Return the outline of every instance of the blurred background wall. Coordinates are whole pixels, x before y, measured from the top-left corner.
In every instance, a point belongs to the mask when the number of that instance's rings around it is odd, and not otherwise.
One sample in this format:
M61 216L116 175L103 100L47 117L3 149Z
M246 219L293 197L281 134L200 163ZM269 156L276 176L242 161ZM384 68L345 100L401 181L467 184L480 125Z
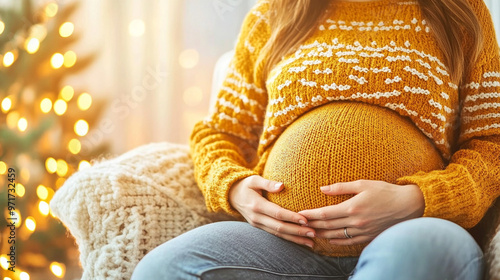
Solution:
M74 16L75 30L83 36L75 46L76 53L98 52L98 58L84 73L69 79L68 83L92 92L94 98L108 100L108 109L101 118L109 119L112 124L112 129L91 129L88 136L91 145L103 138L111 143L111 153L121 153L145 143L164 141L187 143L192 128L195 122L203 118L208 112L208 102L210 94L213 67L219 56L232 49L244 16L256 1L252 0L159 0L137 1L109 0L107 1L89 0L80 2L80 7Z

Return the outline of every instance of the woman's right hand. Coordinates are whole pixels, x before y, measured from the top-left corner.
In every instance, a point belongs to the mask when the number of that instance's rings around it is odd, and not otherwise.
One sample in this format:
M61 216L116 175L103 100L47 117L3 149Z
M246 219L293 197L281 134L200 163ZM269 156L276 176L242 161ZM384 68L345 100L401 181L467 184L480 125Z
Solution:
M263 191L275 193L280 192L284 184L269 180L257 175L253 175L236 182L231 188L229 194L229 201L232 207L240 213L247 221L251 225L264 230L279 237L301 245L305 245L312 248L314 243L310 238L316 235L314 229L307 227L307 219L303 216L299 214L281 207L269 201L263 197Z

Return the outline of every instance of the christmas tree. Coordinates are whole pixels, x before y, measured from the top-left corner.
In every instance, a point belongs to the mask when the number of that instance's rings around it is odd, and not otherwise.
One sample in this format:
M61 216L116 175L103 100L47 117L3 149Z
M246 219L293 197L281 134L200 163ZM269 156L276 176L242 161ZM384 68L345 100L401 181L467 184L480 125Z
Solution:
M73 172L89 166L91 158L106 151L106 145L85 147L81 140L96 123L103 108L102 102L97 102L88 94L65 83L65 78L85 68L94 58L94 54L80 59L70 48L78 39L74 24L68 20L76 9L76 4L60 5L56 2L49 2L42 6L37 6L29 0L11 0L11 6L0 9L0 99L1 103L0 128L0 207L3 218L0 224L0 275L6 279L73 279L79 277L78 254L74 241L60 222L51 215L49 202L55 192Z

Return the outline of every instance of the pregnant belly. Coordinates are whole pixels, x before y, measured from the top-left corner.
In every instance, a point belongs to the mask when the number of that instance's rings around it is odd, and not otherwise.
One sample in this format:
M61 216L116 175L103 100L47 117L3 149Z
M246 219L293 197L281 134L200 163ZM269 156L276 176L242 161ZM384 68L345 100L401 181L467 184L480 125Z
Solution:
M276 194L265 194L269 200L285 208L296 212L306 209L312 209L337 204L348 199L353 195L327 196L320 191L320 187L338 182L347 182L361 179L378 180L395 183L395 179L421 171L429 171L443 168L444 164L439 153L431 142L410 120L387 108L358 102L332 102L312 110L303 115L286 128L273 145L264 168L263 177L272 180L284 183L284 190ZM350 256L359 255L364 246L334 246L323 240L316 239L316 251L322 254L334 256Z

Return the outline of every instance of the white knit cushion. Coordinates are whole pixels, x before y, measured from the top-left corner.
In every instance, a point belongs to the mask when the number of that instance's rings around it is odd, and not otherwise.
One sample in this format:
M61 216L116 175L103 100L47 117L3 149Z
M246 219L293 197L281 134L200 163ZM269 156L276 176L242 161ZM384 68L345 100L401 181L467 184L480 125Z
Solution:
M229 217L221 214L216 215L207 212L203 198L194 179L192 162L189 156L188 146L168 143L159 143L142 146L113 159L100 162L87 169L74 173L56 193L51 202L51 208L54 213L65 225L75 238L80 250L80 260L83 267L83 279L129 279L138 261L150 250L168 240L186 231L210 222L229 219Z

